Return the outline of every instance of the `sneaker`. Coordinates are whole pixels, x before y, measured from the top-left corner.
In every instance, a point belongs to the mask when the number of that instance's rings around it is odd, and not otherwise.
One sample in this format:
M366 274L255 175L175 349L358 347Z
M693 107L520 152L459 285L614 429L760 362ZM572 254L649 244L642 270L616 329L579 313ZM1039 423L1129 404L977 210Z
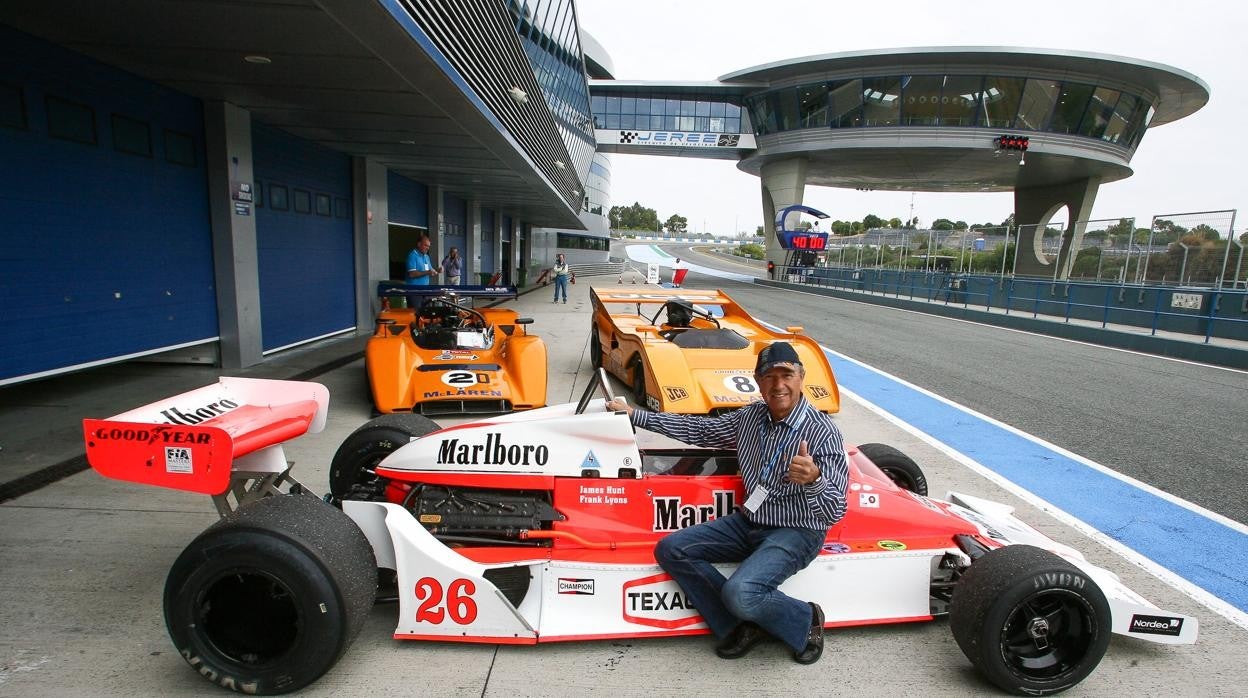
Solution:
M825 617L821 607L817 604L809 602L812 612L812 619L808 634L807 644L802 650L794 652L794 660L802 664L812 664L820 658L824 647L823 626Z
M566 305L567 301L565 298L563 301L564 305L565 303Z

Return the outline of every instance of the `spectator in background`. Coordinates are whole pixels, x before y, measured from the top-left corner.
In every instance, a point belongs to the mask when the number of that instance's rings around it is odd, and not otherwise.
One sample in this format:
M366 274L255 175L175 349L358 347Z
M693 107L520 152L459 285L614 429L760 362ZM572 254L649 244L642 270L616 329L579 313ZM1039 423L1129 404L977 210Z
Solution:
M406 267L406 281L408 285L428 286L432 284L432 279L438 272L432 265L428 254L431 244L431 240L427 234L422 234L417 240L415 248L408 253Z
M461 260L456 247L452 247L441 263L442 270L445 277L445 282L450 285L459 285L461 280Z
M570 266L566 261L564 254L560 253L556 255L556 262L552 270L555 284L554 297L553 302L558 303L562 294L563 303L567 304L567 288L569 279L573 277Z
M672 282L674 286L679 288L683 283L684 278L688 271L688 265L679 258L676 258L673 268L673 275Z

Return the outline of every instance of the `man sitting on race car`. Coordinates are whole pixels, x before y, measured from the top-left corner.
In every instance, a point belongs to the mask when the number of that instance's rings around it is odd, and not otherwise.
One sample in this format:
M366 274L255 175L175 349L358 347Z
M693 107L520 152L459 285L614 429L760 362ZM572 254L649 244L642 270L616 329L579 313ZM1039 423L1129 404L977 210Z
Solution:
M688 302L683 300L673 300L666 303L667 318L666 323L668 329L660 331L660 336L670 341L677 335L691 327L694 314L692 305Z
M630 407L618 396L607 407L628 413L633 424L700 447L737 448L740 472L747 498L743 507L732 514L675 532L659 541L654 556L660 565L679 585L719 640L715 653L728 660L741 657L769 634L791 646L795 660L806 665L818 660L823 650L823 611L817 604L800 601L777 590L788 577L805 568L818 555L829 528L845 515L848 468L841 434L829 415L817 411L804 397L801 389L805 371L795 350L787 342L775 342L759 353L755 374L764 400L715 418L657 413ZM715 563L741 563L730 578L725 579Z

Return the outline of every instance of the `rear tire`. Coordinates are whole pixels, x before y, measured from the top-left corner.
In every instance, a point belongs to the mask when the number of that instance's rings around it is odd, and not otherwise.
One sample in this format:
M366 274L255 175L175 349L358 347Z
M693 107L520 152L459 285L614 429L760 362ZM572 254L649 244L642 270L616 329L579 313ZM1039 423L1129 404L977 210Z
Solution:
M310 495L272 496L243 506L193 539L172 566L164 589L164 609L167 628L175 647L195 670L218 686L245 693L276 694L297 690L315 681L334 665L358 634L375 600L376 564L370 544L355 523L341 511Z
M1013 545L991 551L974 561L955 586L950 609L950 626L957 643L972 664L1000 689L1019 695L1047 695L1061 692L1079 683L1098 665L1107 648L1111 634L1109 605L1099 587L1077 567L1052 553L1033 546Z
M858 450L870 460L899 487L926 497L928 493L928 486L926 478L920 466L898 449L884 444L872 443L859 445Z
M355 484L366 484L376 479L375 468L386 456L412 440L442 428L424 415L405 413L394 413L373 419L361 426L345 439L336 451L331 463L329 482L331 495L341 499Z

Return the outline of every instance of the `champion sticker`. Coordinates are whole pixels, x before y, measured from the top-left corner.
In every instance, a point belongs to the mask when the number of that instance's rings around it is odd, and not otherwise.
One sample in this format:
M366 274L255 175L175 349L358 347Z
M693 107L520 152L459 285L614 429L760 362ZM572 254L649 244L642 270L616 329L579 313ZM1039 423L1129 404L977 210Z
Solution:
M906 545L901 542L893 540L881 540L877 542L877 546L882 549L893 551L901 551L906 549Z
M193 474L193 464L192 453L189 448L181 447L165 447L165 458L166 472L170 473L189 474Z
M594 595L595 591L595 579L567 578L559 578L557 594L582 595Z

